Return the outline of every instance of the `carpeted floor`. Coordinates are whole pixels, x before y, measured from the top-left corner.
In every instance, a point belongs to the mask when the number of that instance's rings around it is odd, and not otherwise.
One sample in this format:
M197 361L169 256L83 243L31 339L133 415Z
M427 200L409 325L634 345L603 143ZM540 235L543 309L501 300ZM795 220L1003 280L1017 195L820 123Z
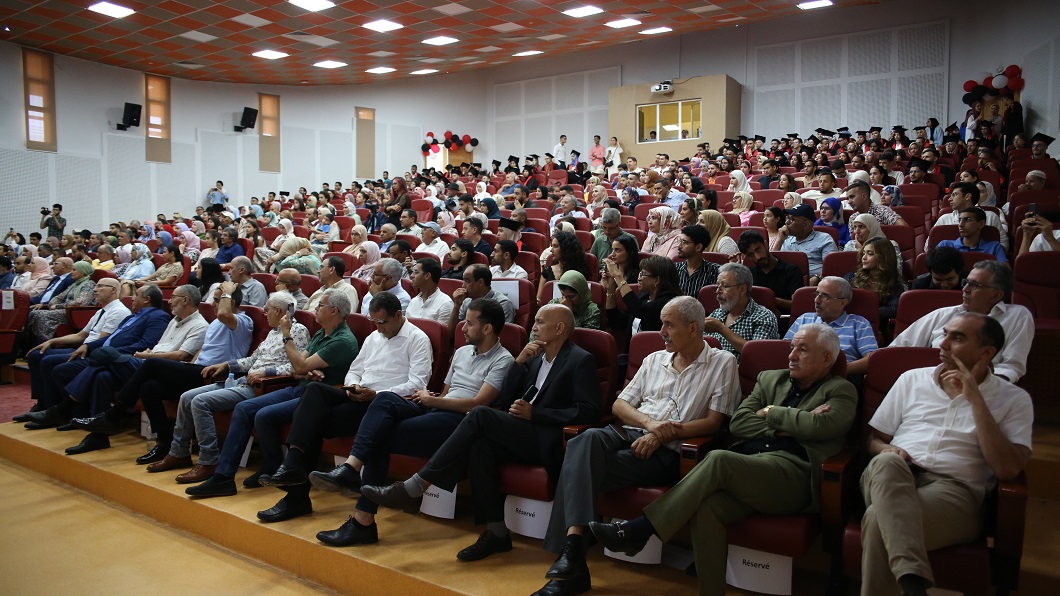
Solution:
M10 422L14 416L26 412L34 405L34 401L31 397L30 387L26 385L14 384L0 385L0 422Z

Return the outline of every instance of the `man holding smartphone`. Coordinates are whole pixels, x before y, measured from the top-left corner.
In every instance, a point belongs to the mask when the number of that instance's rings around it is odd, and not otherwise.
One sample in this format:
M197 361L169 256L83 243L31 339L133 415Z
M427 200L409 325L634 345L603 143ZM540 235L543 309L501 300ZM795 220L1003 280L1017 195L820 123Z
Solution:
M1048 217L1038 212L1036 203L1030 203L1026 218L1021 223L1023 234L1021 245L1019 251L1020 255L1030 252L1047 251L1060 251L1060 231L1055 230L1053 219L1057 213L1050 213Z

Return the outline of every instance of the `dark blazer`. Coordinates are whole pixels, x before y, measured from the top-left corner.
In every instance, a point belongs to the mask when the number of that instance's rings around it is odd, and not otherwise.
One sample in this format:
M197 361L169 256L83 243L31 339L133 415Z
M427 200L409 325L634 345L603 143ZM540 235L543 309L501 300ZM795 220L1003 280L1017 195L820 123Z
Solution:
M587 424L599 420L602 408L599 383L597 379L595 359L588 352L568 341L557 354L555 363L533 401L532 420L542 460L551 479L557 479L563 459L562 428L568 425ZM495 405L506 410L515 400L520 399L535 382L542 363L543 355L535 358L524 365L513 363L509 369Z
M108 338L112 339L109 345L121 352L130 354L154 347L161 337L170 322L171 316L161 309L153 307L148 307L141 310L137 319L127 327L107 337L101 338L86 344L90 352L95 349L102 347ZM119 326L120 327L129 320L128 316ZM129 316L136 317L137 313Z
M64 276L58 276L53 278L46 290L39 295L31 298L30 301L30 305L40 304L43 296L49 289L53 289L50 298L53 298L67 289L74 281L71 274L67 274Z

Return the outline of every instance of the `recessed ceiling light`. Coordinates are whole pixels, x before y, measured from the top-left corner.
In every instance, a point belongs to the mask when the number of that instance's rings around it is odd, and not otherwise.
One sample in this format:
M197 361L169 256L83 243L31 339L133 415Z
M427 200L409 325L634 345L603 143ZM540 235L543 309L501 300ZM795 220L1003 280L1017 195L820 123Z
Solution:
M382 50L374 52L367 54L370 56L382 58L391 56L395 55L395 52L385 51L386 50Z
M454 16L472 11L472 9L457 3L453 3L436 7L433 7L433 10L450 16Z
M669 32L673 30L668 27L658 27L641 31L640 34L647 35L651 35Z
M803 2L797 5L797 7L803 10L808 10L825 7L832 6L833 4L832 0L816 0L812 1Z
M732 22L746 19L746 17L742 16L733 16L735 17L731 17L723 19L719 19L717 22L721 23Z
M520 24L507 22L489 27L499 32L510 32L525 28Z
M347 66L347 64L342 62L330 60L326 60L314 64L315 67L331 69Z
M535 50L526 51L513 54L514 57L521 57L541 54L544 52Z
M186 31L178 35L181 37L204 43L217 39L217 36L212 35L200 32L201 31Z
M232 18L231 20L253 27L259 28L271 23L268 20L251 14L242 14Z
M581 18L601 13L603 10L595 6L588 5L563 11L565 15L576 18Z
M690 12L698 14L720 10L721 10L721 7L710 4L706 4L705 6L696 7L688 9L686 9Z
M273 50L263 50L251 54L254 56L271 60L287 57L289 55L286 53Z
M110 3L111 2L100 2L88 7L90 10L114 18L122 18L133 14L135 11L126 7Z
M419 70L413 71L409 74L416 75L422 75L431 74L439 72L437 69L423 69Z
M365 71L366 73L377 74L384 74L396 71L396 69L389 67L375 67Z
M363 27L378 32L387 32L403 28L403 25L387 20L377 20L363 25Z
M335 4L329 0L289 0L290 3L306 10L315 12L327 9L335 6Z
M422 43L430 45L440 46L447 45L460 41L457 39L445 36L437 36L425 40L424 39Z
M606 23L606 26L613 28L623 28L641 24L640 22L634 19L628 18L613 21Z

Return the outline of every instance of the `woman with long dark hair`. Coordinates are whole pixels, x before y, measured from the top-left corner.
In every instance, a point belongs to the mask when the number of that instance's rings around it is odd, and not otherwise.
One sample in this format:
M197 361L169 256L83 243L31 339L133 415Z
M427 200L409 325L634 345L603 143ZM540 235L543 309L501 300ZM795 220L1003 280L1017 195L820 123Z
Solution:
M212 304L214 299L214 291L219 285L225 281L225 277L218 261L210 256L206 258L200 258L196 265L194 273L198 281L198 285L203 302Z
M639 274L640 292L634 293L628 282L625 281L624 273L612 260L608 264L608 274L616 285L616 291L607 295L606 309L609 327L616 329L628 329L630 336L640 331L657 331L661 329L661 311L667 302L681 295L678 273L672 261L661 256L651 256L641 261ZM626 308L622 312L617 306L617 300L622 300Z
M395 178L391 184L389 201L388 201L384 210L389 223L401 228L400 221L400 216L403 210L411 208L411 200L405 182L403 178Z

